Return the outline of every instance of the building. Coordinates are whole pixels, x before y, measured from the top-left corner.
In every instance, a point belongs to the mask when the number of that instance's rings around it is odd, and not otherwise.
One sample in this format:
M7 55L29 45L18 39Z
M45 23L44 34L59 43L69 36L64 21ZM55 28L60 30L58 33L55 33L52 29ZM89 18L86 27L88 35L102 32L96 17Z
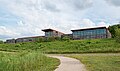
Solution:
M44 38L44 36L36 36L34 37L30 37L18 38L16 39L16 43L25 42L34 42L38 39L40 38Z
M9 39L5 41L7 42L5 43L16 43L16 40L14 39Z
M105 27L97 27L95 28L91 28L83 29L71 30L73 35L73 40L82 39L94 39L103 38L107 38L111 37L109 30Z
M71 34L63 34L61 37L61 38L68 37L68 38L73 39L73 35Z
M37 39L42 38L48 39L48 37L58 37L62 38L65 37L69 37L69 38L74 40L83 39L93 39L106 38L110 38L111 36L110 32L109 31L106 27L98 27L94 28L90 28L84 29L71 30L72 32L72 34L65 34L61 32L51 29L47 29L41 30L45 32L45 36L41 36L29 37L25 37L21 38L13 39L6 40L6 43L13 43L28 42L35 42Z
M64 34L64 33L51 29L43 29L45 30L41 30L45 32L45 37L62 37L60 36Z
M26 37L14 39L10 39L6 40L6 43L15 43L28 42L34 42L38 40L40 38L44 38L44 36L36 36L34 37Z

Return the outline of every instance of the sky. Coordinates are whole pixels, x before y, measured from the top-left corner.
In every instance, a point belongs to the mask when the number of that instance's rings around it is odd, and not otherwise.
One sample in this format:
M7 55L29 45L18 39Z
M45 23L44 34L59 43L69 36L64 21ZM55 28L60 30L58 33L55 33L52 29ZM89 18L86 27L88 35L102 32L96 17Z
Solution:
M71 30L76 29L87 28L96 27L100 27L107 26L105 27L119 23L120 19L120 0L0 0L0 39L3 40L14 38L24 37L31 36L40 36L44 35L44 32L40 31L43 29L51 28L62 32L67 34L72 33Z

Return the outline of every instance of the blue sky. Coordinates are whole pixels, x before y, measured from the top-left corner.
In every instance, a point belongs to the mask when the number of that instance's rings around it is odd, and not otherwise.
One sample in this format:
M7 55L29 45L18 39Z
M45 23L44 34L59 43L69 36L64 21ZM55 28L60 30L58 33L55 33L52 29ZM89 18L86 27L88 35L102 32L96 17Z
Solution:
M0 39L6 39L22 37L29 36L33 36L44 35L44 32L41 31L41 29L50 28L52 28L60 31L66 33L71 33L70 29L76 29L92 27L105 26L116 24L120 21L120 0L0 0Z

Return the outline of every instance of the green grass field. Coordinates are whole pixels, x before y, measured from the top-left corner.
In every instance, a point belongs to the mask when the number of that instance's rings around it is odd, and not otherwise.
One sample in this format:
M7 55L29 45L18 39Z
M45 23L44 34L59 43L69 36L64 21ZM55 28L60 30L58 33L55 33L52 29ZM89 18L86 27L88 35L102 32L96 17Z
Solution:
M27 51L34 50L38 50L44 53L53 53L51 54L56 53L60 53L58 54L67 53L119 53L120 51L120 45L119 43L115 43L117 42L113 39L96 39L92 40L72 40L68 42L69 41L62 41L46 42L40 42L42 43L34 42L23 43L11 44L0 44L0 50L3 51L14 51L14 52L18 51L22 51L27 50Z
M0 71L53 71L56 67L57 66L59 65L59 60L54 58L50 58L45 56L42 54L38 52L20 52L18 53L14 52L10 53L10 52L8 53L4 52L0 52Z
M57 59L47 57L43 54L53 53L51 54L68 54L73 53L71 54L78 53L120 53L120 43L118 43L113 39L96 39L92 40L88 39L90 40L77 40L63 41L45 42L28 42L24 43L10 44L0 44L0 71L32 71L30 70L39 71L53 71L59 64L59 60ZM73 56L75 55L71 56L81 60L86 66L88 70L93 71L117 71L115 70L119 71L120 69L119 67L120 63L120 56L92 56L82 55L82 56L77 55Z
M73 54L71 55L65 55L67 56L75 58L79 60L84 64L85 64L86 67L88 71L120 71L120 54L76 54L78 55Z

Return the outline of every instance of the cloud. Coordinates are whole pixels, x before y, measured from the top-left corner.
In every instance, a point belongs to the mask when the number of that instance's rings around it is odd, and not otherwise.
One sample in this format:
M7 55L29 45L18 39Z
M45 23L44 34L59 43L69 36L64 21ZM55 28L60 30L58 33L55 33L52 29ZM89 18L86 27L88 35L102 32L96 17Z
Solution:
M11 37L15 37L20 36L20 34L15 32L11 30L6 28L7 27L1 26L0 27L0 36L8 38Z
M18 26L12 25L13 26L12 31L10 28L6 27L4 27L4 30L2 34L7 35L11 37L15 37L12 35L15 35L19 37L20 34L21 38L23 36L31 36L40 35L44 35L44 33L40 30L43 29L48 28L52 28L60 31L66 33L71 33L70 29L75 29L91 27L97 26L95 21L94 23L93 20L90 19L85 17L86 13L90 11L88 10L92 7L93 8L93 2L95 0L51 0L53 1L49 0L11 0L13 1L5 0L0 0L0 4L3 4L4 8L5 8L14 15L18 17L17 22L13 22ZM96 12L96 10L91 10L95 12L90 12L89 14ZM103 23L101 24L105 24L107 23ZM100 12L102 11L97 10ZM10 20L12 19L10 18L9 18ZM5 31L6 33L6 34L4 33ZM11 32L11 36L10 34ZM100 15L101 17L101 14Z
M69 0L71 1L71 5L72 3L74 8L79 10L89 8L93 5L93 0Z
M120 0L105 0L106 2L112 5L116 6L120 6Z

